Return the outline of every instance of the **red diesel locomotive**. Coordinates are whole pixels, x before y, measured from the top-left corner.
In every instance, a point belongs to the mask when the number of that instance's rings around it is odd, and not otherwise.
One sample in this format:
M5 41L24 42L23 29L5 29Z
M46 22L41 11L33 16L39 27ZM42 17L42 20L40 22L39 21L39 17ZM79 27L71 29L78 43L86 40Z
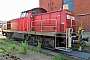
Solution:
M37 43L38 41L41 42L42 47L49 48L53 49L66 50L66 51L72 47L71 45L74 44L79 44L79 49L81 49L81 48L80 44L81 40L85 40L87 39L82 39L82 38L80 34L82 33L74 33L76 29L75 28L75 18L74 13L68 10L63 10L48 12L44 9L42 8L35 8L30 10L24 11L22 12L20 18L14 19L7 21L6 26L6 30L3 29L2 32L2 34L6 36L8 38L16 38L20 39L27 40L29 44L34 45L38 46L36 45L39 43ZM82 32L83 28L81 26L79 29L79 32ZM80 39L77 38L81 37Z

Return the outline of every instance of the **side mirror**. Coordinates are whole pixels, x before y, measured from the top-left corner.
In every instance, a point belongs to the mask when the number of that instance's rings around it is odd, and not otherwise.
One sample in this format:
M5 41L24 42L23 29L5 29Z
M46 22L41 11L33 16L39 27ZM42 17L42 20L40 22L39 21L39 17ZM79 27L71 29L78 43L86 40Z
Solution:
M34 15L32 15L31 18L31 20L34 20Z

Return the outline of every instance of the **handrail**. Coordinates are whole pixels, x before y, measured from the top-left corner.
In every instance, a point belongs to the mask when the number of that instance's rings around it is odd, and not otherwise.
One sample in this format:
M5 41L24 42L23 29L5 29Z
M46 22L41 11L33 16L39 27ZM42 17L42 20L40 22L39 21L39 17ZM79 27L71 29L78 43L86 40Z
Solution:
M56 29L54 31L57 32L57 21L56 19L47 19L45 20L39 20L31 21L31 30L32 28L33 27L39 27L42 29L39 31L43 32L41 31L45 31L41 28L45 27L49 27L47 28L52 27L56 27ZM53 21L51 20L56 21L56 24L54 26L50 25L52 26L43 26L43 24L41 24L45 21L49 21L47 20ZM33 23L36 22L40 22L40 26L33 26ZM52 31L54 30L50 30Z

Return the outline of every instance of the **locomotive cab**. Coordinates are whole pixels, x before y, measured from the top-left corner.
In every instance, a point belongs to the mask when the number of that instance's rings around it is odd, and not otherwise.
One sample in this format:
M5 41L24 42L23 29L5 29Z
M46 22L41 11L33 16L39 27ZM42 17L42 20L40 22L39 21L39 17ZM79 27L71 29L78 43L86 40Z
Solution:
M32 15L31 16L31 20L34 20L34 16L37 15L41 14L42 13L46 13L47 11L45 9L41 8L35 8L31 10Z
M45 9L41 8L34 8L33 10L32 8L32 13L33 15L36 14L46 13L47 11Z

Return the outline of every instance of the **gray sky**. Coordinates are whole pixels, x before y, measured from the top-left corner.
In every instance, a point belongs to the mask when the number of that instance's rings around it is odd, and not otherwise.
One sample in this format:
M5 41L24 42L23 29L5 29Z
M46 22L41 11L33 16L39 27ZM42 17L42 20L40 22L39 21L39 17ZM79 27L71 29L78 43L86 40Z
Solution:
M23 11L28 10L34 8L39 7L39 0L0 0L0 20L3 21L7 21L12 19L19 18L20 17L20 13Z

